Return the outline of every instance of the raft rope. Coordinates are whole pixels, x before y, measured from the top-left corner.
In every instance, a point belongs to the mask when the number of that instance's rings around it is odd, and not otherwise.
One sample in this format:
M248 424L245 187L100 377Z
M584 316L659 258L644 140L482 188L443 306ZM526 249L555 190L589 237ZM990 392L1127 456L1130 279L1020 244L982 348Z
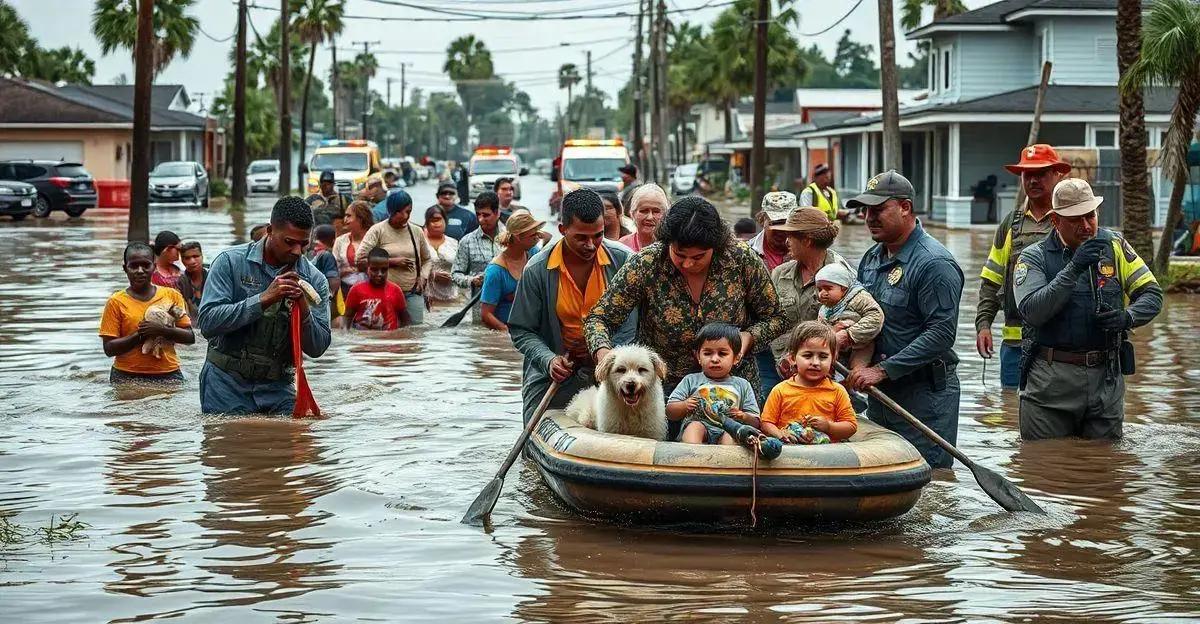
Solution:
M756 528L757 524L756 507L757 483L757 471L762 438L758 436L753 436L749 441L752 452L752 499L750 508L751 528Z

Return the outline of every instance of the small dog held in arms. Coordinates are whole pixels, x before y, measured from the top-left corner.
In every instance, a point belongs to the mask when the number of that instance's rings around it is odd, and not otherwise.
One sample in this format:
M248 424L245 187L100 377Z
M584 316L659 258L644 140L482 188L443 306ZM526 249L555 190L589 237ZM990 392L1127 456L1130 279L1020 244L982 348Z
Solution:
M174 304L168 305L160 304L148 308L144 315L144 320L167 326L175 326L176 322L185 315L185 311L179 306ZM142 345L141 350L144 355L152 352L155 358L161 359L161 352L164 345L171 342L165 338L160 336L145 341Z
M629 435L663 441L667 432L667 425L662 381L666 374L666 366L660 356L644 346L628 345L614 348L597 366L595 373L599 386L582 391L567 406L565 413L585 426L602 432Z

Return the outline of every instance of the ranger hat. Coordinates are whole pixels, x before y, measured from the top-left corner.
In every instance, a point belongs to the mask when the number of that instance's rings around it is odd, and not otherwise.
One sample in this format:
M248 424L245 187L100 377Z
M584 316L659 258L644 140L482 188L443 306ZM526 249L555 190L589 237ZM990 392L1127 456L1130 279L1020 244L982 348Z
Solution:
M326 169L321 172L319 178L319 182L335 182L335 175L333 171Z
M1036 144L1025 147L1022 151L1019 163L1005 166L1008 171L1019 176L1022 172L1050 167L1061 173L1066 174L1070 172L1072 166L1064 161L1060 160L1054 148L1047 144Z
M793 193L785 191L773 191L764 195L761 206L766 215L768 223L772 225L779 225L784 223L797 206L797 198Z
M1082 216L1095 211L1105 198L1095 196L1091 187L1086 181L1078 178L1065 178L1054 187L1051 212L1064 217Z
M915 194L914 187L906 178L893 169L876 175L869 180L864 192L846 202L847 208L855 209L880 205L890 199L911 199Z

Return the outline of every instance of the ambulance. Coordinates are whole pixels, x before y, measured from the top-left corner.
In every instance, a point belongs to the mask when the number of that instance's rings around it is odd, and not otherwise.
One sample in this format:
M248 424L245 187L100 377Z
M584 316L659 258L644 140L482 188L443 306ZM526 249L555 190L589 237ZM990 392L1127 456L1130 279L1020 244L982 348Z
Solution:
M469 161L468 169L469 189L469 199L473 200L484 191L494 190L495 183L499 178L506 177L513 179L514 199L520 200L521 196L520 176L528 175L528 168L522 167L519 156L509 146L482 145L476 148Z
M357 139L349 140L330 139L321 141L308 163L309 170L306 181L307 190L310 194L319 192L319 177L323 170L332 170L335 177L335 187L340 194L354 194L363 189L368 178L382 170L379 148L373 141Z
M561 197L564 191L580 186L600 192L606 191L619 192L624 187L618 169L630 163L630 157L622 139L570 139L565 142L551 172L551 179L557 182L557 195Z

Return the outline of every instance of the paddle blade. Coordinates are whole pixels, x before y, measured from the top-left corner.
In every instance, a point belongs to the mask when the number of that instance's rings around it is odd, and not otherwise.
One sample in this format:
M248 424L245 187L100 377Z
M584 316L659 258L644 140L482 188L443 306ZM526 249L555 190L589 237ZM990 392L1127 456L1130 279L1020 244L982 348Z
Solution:
M462 524L480 525L490 514L497 502L503 486L503 479L496 475L477 496L461 520Z
M465 315L468 310L461 310L446 319L441 326L444 328L455 327L459 325L465 316Z
M1012 512L1024 511L1043 514L1046 512L1014 484L993 471L973 463L970 468L977 481L986 494L1007 511Z

